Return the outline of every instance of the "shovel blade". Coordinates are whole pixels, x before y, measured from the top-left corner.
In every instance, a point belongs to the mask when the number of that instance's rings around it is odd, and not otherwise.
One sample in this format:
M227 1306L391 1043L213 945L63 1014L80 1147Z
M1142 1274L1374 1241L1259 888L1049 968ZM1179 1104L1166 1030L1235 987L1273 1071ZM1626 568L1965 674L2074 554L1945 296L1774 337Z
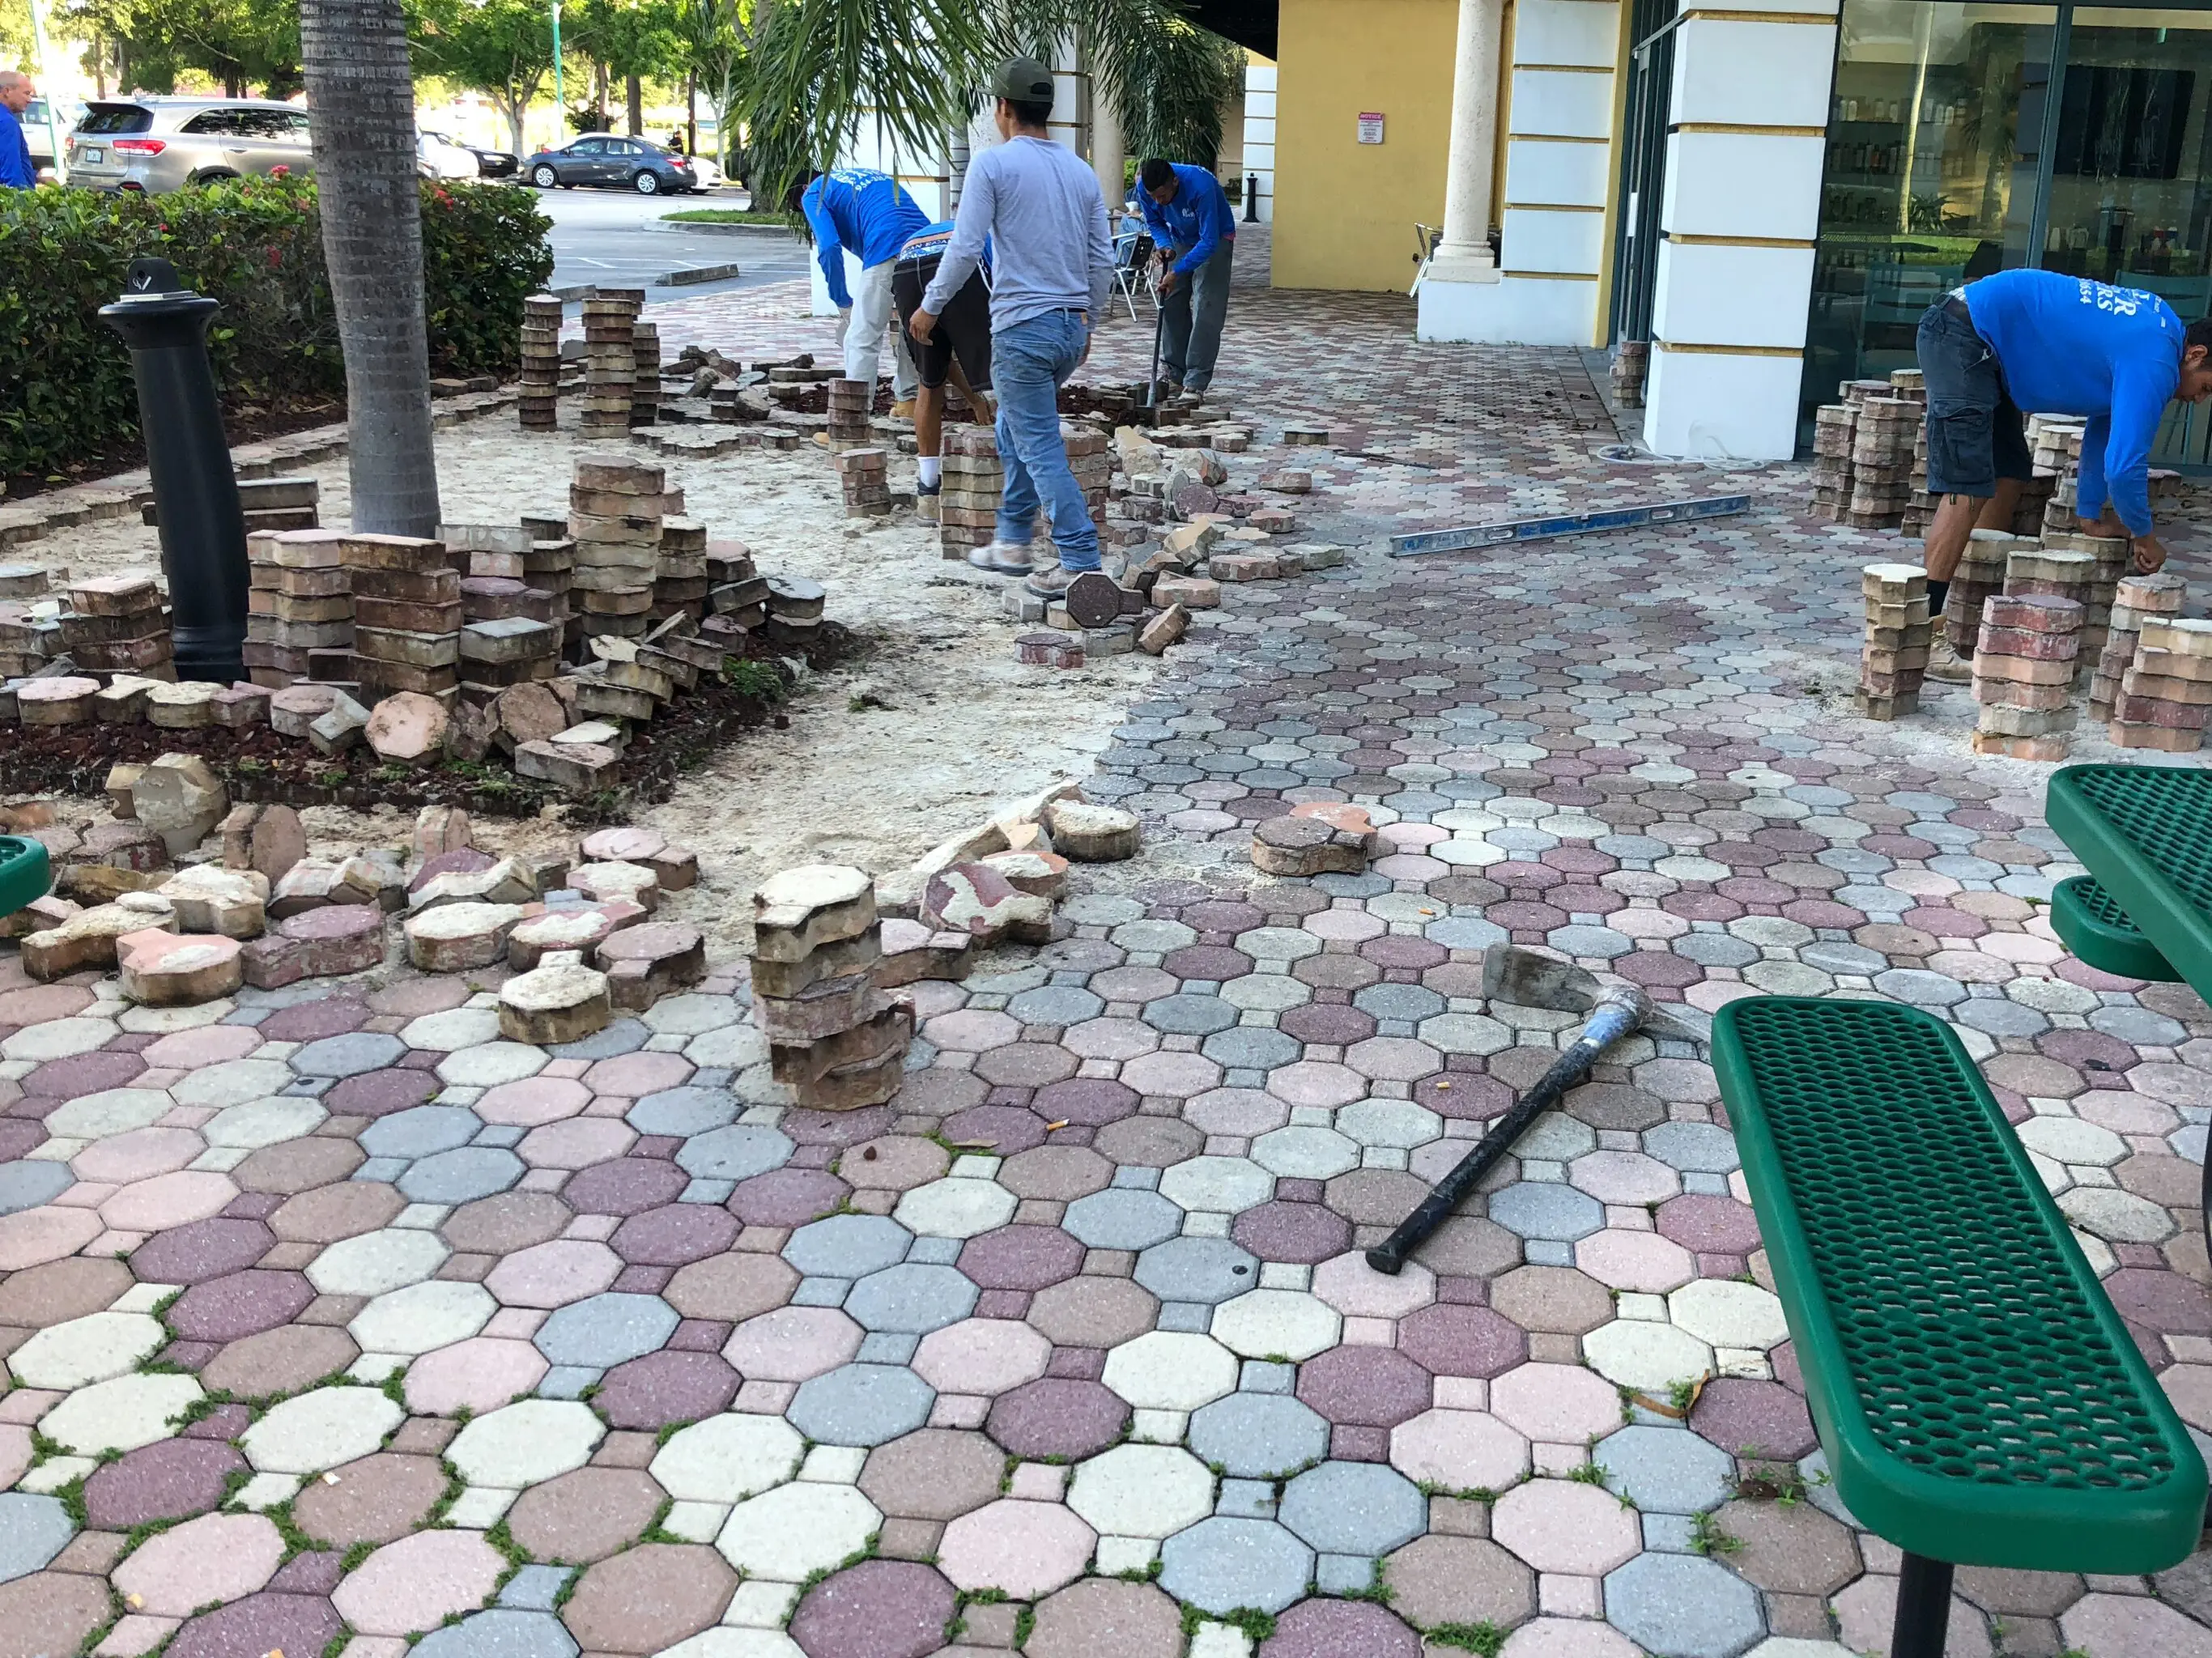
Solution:
M1484 993L1486 999L1522 1006L1581 1013L1595 1008L1604 987L1588 970L1510 944L1493 944L1486 949L1484 959Z

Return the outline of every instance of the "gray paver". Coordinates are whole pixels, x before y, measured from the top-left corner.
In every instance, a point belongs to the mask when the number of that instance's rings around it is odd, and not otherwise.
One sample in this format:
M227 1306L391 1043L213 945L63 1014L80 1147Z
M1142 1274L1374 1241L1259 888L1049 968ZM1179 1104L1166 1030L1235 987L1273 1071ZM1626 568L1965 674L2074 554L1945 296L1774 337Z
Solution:
M1557 1182L1521 1181L1491 1196L1488 1204L1489 1217L1499 1225L1524 1238L1567 1242L1576 1241L1603 1228L1604 1209L1596 1200L1573 1187Z
M634 1018L618 1019L591 1036L579 1042L548 1047L546 1051L552 1058L595 1060L616 1057L641 1049L653 1034L642 1022Z
M1153 1192L1115 1187L1088 1195L1069 1205L1062 1221L1064 1230L1091 1248L1143 1251L1178 1234L1183 1224L1183 1212L1174 1203Z
M1206 1057L1232 1069L1272 1070L1297 1060L1302 1056L1302 1044L1286 1033L1267 1026L1238 1026L1208 1035L1200 1048Z
M1025 1025L1065 1027L1098 1017L1106 1006L1103 999L1090 991L1075 987L1048 985L1024 991L1010 999L1005 1011Z
M9 1582L42 1570L69 1541L75 1529L65 1505L56 1497L21 1492L0 1493L0 1582Z
M687 1084L639 1097L625 1118L641 1134L688 1138L732 1123L739 1108L737 1100L725 1090Z
M532 1564L520 1567L501 1589L497 1601L501 1606L519 1611L549 1612L555 1609L561 1588L574 1574L574 1569L550 1564Z
M1296 1477L1285 1487L1281 1505L1282 1521L1306 1542L1322 1552L1376 1557L1411 1540L1426 1528L1427 1504L1417 1486L1386 1465L1331 1461Z
M1217 1516L1199 1522L1167 1540L1162 1549L1161 1588L1177 1599L1218 1615L1243 1606L1279 1612L1303 1596L1312 1575L1316 1555L1282 1525L1263 1520Z
M1725 1175L1741 1165L1732 1134L1714 1124L1669 1121L1650 1130L1644 1135L1644 1150L1679 1170Z
M793 1142L777 1130L760 1125L739 1123L710 1130L689 1139L676 1156L678 1165L695 1176L740 1181L781 1166L794 1152Z
M1188 1427L1188 1447L1200 1460L1240 1479L1270 1479L1287 1477L1327 1453L1330 1424L1314 1410L1286 1393L1240 1392L1208 1404L1193 1414Z
M426 1104L378 1118L362 1131L358 1142L368 1157L415 1159L469 1145L485 1126L473 1111L460 1106Z
M1642 1511L1689 1515L1715 1508L1729 1496L1735 1460L1727 1453L1688 1429L1639 1425L1627 1427L1606 1438L1594 1450L1591 1460L1607 1475L1607 1488L1625 1496Z
M522 1178L526 1168L515 1152L498 1147L471 1145L437 1154L414 1163L398 1180L398 1188L411 1201L456 1206L507 1189Z
M1239 1010L1218 996L1180 993L1156 999L1145 1005L1141 1016L1146 1023L1165 1033L1203 1036L1225 1030L1239 1023Z
M887 1268L904 1259L914 1239L906 1228L882 1216L839 1215L816 1221L795 1230L781 1252L786 1261L807 1276L850 1279Z
M873 1447L912 1432L925 1424L936 1395L933 1388L911 1370L900 1366L855 1363L803 1382L785 1413L790 1424L810 1439L823 1444Z
M924 1333L958 1321L972 1310L980 1292L977 1285L951 1266L906 1262L871 1274L857 1281L843 1303L844 1310L866 1330Z
M61 1194L75 1182L68 1164L58 1161L20 1160L0 1164L0 1216L40 1206Z
M1255 1288L1258 1283L1258 1260L1228 1239L1194 1236L1175 1237L1143 1250L1135 1266L1135 1280L1165 1303L1217 1303Z
M304 1076L343 1078L393 1066L407 1052L405 1045L396 1035L363 1031L356 1031L307 1042L292 1054L289 1061L294 1070Z
M1758 1591L1715 1562L1696 1554L1646 1553L1632 1560L1604 1579L1604 1599L1607 1620L1648 1650L1671 1658L1735 1658L1760 1639L1765 1629Z
M580 1649L559 1619L548 1611L496 1609L472 1615L428 1634L413 1649L422 1658L575 1658Z
M554 1364L605 1369L661 1348L680 1322L675 1309L658 1296L607 1291L554 1310L538 1330L532 1339L541 1352Z

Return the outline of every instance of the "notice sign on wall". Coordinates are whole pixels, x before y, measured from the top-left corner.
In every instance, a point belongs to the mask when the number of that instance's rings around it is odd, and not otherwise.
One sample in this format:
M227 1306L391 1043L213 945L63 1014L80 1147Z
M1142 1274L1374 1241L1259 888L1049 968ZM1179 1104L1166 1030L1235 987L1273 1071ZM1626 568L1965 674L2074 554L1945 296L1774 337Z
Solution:
M1383 112L1364 112L1359 113L1357 118L1358 143L1364 145L1379 145L1384 143L1385 118Z

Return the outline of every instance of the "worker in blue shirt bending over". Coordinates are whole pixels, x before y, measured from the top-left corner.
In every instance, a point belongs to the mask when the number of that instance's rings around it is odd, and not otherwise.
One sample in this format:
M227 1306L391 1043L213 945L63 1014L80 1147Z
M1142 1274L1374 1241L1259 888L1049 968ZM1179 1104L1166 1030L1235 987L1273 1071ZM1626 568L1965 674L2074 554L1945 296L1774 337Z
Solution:
M1928 490L1941 498L1924 543L1931 612L1940 616L1949 582L1975 527L2010 531L2024 483L2033 475L2022 410L2086 416L2075 507L2090 535L2130 539L2134 569L2146 574L2160 568L2167 554L2154 532L2148 492L2148 457L2169 400L2201 403L2212 395L2212 318L2185 324L2169 304L2155 295L2050 271L2015 268L1975 281L1929 307L1917 326L1917 356L1928 396ZM1963 682L1972 672L1937 629L1927 671L1932 677Z
M1146 224L1166 267L1158 284L1165 316L1163 344L1164 395L1198 397L1211 385L1226 314L1235 240L1235 214L1218 179L1206 168L1154 158L1145 161L1139 171L1139 199Z
M884 337L893 317L893 276L901 250L931 222L910 195L887 173L869 169L845 167L814 176L799 203L816 245L817 256L832 300L841 311L841 339L845 376L875 385ZM918 380L902 337L894 341L894 413L910 417ZM848 291L843 255L848 250L860 260L862 269L857 297Z

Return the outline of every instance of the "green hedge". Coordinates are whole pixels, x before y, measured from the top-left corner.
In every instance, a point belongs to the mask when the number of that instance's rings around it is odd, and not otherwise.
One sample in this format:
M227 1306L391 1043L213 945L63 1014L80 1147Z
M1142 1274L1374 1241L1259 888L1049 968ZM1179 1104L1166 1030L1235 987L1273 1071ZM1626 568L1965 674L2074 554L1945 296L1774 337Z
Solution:
M312 181L285 178L230 181L161 197L55 189L0 192L0 477L54 469L111 451L135 438L138 412L127 351L96 312L119 295L130 260L151 254L169 258L187 286L223 301L210 331L211 354L227 409L343 395L344 376L323 258L316 195ZM530 191L507 186L423 181L422 198L427 307L433 374L511 373L517 365L523 297L544 287L554 262L544 239L550 223Z

